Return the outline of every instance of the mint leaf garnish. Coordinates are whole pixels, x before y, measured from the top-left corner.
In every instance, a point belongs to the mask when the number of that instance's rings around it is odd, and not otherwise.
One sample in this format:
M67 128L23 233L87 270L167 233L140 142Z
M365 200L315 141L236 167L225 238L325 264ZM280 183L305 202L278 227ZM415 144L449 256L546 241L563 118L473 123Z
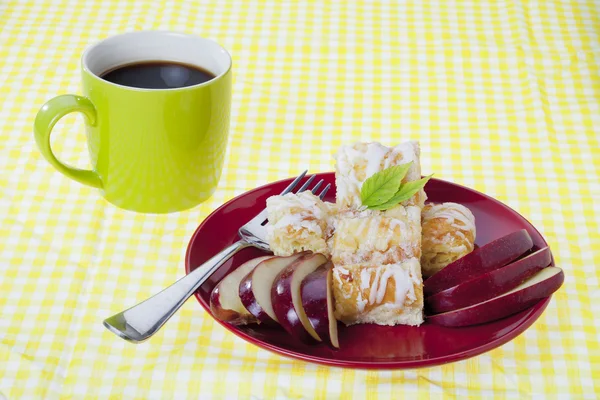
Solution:
M427 176L427 177L414 181L407 182L402 184L397 192L384 203L379 204L374 206L369 206L368 209L379 210L386 210L392 208L400 203L409 199L427 184L432 175Z
M372 207L388 202L398 191L403 178L405 177L413 162L409 163L390 167L376 173L367 179L365 181L362 186L360 195L362 204L365 206Z

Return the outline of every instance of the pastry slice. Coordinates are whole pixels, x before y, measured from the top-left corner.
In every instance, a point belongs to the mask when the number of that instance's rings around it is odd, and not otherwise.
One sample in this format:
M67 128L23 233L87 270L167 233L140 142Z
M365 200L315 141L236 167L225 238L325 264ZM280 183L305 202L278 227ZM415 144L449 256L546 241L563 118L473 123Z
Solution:
M422 209L422 244L421 267L423 276L428 277L443 269L447 265L473 251L476 235L475 218L469 209L459 204L450 203L428 204Z
M284 256L307 250L329 256L327 241L331 236L333 232L331 221L332 214L335 209L330 203L326 203L309 191L273 196L267 199L267 208L268 222L266 226L267 232L267 241L275 255Z
M333 263L337 265L343 265L363 263L376 264L387 264L398 263L413 257L419 259L421 255L421 208L414 206L398 206L382 212L370 210L360 211L347 210L339 213L335 218L335 233L330 243Z
M406 182L421 179L420 150L418 142L414 141L409 141L390 148L375 142L369 143L356 143L350 146L341 146L336 156L336 202L340 209L348 208L357 209L361 207L360 192L364 181L374 174L392 166L413 162L413 163L403 181ZM415 205L422 208L426 199L425 193L422 189L411 198L405 201L401 205Z
M400 324L418 326L423 322L423 287L419 262L418 258L410 258L402 262L383 265L362 263L342 266L335 266L333 270L333 289L335 300L335 317L347 325L365 323L373 323L381 325L395 325Z

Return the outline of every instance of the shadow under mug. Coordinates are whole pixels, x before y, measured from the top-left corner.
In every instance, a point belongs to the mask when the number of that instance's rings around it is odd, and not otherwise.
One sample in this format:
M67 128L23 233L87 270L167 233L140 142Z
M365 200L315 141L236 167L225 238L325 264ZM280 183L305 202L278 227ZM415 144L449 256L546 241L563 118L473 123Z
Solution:
M138 31L113 36L90 47L84 53L81 60L83 96L63 95L51 99L37 113L34 128L35 138L41 152L48 162L65 175L81 183L100 189L107 201L121 208L138 212L165 213L184 210L193 207L210 197L216 188L220 177L227 145L231 102L232 62L229 53L216 42L192 35L162 31ZM101 74L118 66L144 61L168 61L197 66L214 74L215 78L197 85L171 89L144 89L119 85L102 79ZM66 165L57 159L50 146L50 133L60 118L71 112L80 112L84 116L92 170L83 170Z

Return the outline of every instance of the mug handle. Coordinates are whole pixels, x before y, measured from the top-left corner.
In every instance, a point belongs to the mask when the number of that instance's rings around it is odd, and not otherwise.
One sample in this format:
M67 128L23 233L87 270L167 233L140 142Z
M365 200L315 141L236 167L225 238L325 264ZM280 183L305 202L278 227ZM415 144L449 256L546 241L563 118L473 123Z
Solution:
M49 163L66 176L76 181L99 189L103 188L103 183L98 173L92 170L84 170L68 166L57 159L52 150L50 144L50 133L57 122L64 116L72 112L79 112L83 114L88 124L92 126L96 125L96 111L94 106L90 100L81 96L67 94L55 97L44 104L37 114L34 125L34 134L36 142L42 154Z

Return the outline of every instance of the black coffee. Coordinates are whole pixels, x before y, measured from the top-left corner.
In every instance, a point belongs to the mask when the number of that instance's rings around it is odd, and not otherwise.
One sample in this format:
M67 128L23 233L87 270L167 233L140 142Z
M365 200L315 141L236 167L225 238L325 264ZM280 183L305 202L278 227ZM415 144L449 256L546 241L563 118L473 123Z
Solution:
M104 79L113 83L125 86L150 89L168 89L185 87L203 83L215 78L215 75L199 67L180 63L160 61L147 61L143 62L119 66L100 75Z

